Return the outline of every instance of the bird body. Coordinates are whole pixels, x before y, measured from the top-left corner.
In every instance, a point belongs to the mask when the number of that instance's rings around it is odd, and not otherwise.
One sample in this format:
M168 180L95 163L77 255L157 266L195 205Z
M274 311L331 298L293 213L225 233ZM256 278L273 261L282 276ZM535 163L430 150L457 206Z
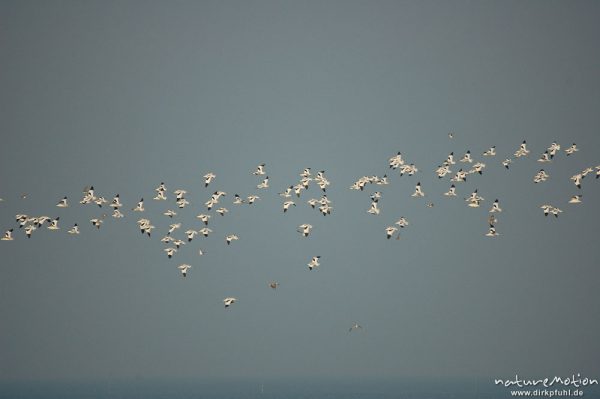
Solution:
M308 224L303 224L298 227L298 232L300 232L301 233L303 237L308 237L313 227L312 225Z
M320 258L320 256L314 256L308 264L309 270L313 270L313 268L320 266L319 260Z
M181 264L183 265L179 265L178 268L179 269L181 273L184 278L187 276L187 272L192 266L185 264Z
M237 299L233 297L228 297L223 300L225 307L226 308L227 308L237 301Z

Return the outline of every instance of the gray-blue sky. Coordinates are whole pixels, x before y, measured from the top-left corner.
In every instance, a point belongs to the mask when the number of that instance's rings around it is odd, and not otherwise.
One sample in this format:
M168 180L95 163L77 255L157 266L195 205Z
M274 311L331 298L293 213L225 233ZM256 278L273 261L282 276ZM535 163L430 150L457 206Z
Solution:
M455 2L335 1L137 2L1 1L0 6L0 196L0 223L3 230L12 226L16 212L60 215L63 228L76 221L83 227L81 237L44 232L1 245L0 292L0 377L4 380L156 377L171 378L273 377L484 376L521 372L538 375L599 370L598 278L597 209L600 181L584 180L584 204L572 208L565 203L576 190L568 178L582 168L600 163L598 44L598 2ZM75 205L83 187L92 183L106 198L120 192L128 210L142 196L149 200L158 183L188 190L192 206L179 214L184 225L200 226L194 218L213 189L242 194L252 193L258 180L249 173L259 162L267 163L272 187L253 208L233 208L225 218L214 217L216 236L195 241L169 262L158 241L140 237L131 214L94 232L86 220L100 212L90 207L54 208L55 201L67 194ZM477 187L487 201L483 210L474 210L440 196L450 183L433 178L433 170L450 151L479 153L495 144L499 154L481 177L475 176L460 188L459 199ZM335 213L326 219L303 205L283 216L276 193L295 181L303 168L326 169ZM384 189L381 216L367 215L368 195L347 190L360 175L387 173L387 159L399 150L422 170L414 178L391 175L392 185ZM552 178L537 186L530 180L539 167L535 159L555 139L564 146L577 142L582 151L567 159L563 154L546 168ZM487 206L497 197L502 201L498 239L485 238ZM497 163L516 149L526 138L533 153L507 172ZM383 228L403 215L412 222L400 241L386 241ZM558 220L544 219L538 206L543 202L559 203L565 211ZM147 201L148 215L163 230L169 221L159 213L166 205ZM430 210L409 195L418 179L435 207ZM315 224L314 235L303 241L294 230L303 221ZM309 272L305 264L317 253L323 257L319 271ZM185 261L194 267L184 282L174 267ZM218 174L214 185L204 190L201 176L210 170ZM366 334L345 334L355 319L366 327ZM231 294L240 300L226 312L220 300ZM231 231L241 239L228 248L222 237ZM272 278L282 283L275 293L265 285ZM195 256L198 245L209 251L205 257ZM456 139L447 139L448 130L456 130Z

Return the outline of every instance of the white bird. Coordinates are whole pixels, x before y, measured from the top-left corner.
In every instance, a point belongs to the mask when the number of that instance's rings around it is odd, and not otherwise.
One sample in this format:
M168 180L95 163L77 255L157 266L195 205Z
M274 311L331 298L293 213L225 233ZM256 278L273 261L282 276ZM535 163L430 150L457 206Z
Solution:
M447 192L444 193L445 196L456 196L456 189L454 184L452 184L450 188Z
M149 223L141 227L141 230L142 234L147 234L149 238L150 236L151 238L151 231L156 227L154 226Z
M574 142L570 147L565 150L566 155L568 156L573 154L579 150Z
M316 179L317 184L323 192L325 192L327 187L331 184L330 181L324 178L320 179Z
M257 200L261 198L260 197L256 195L249 195L247 198L248 205L249 204L255 204L253 203Z
M168 247L170 248L165 248L164 250L167 254L168 258L171 259L173 255L177 252L177 249L173 247Z
M549 177L549 176L545 171L544 169L540 169L540 171L535 175L533 179L534 183L537 183L546 181Z
M400 169L400 176L404 176L402 175L407 174L410 176L414 175L418 170L414 164L409 164L411 165L402 165L402 167Z
M200 214L196 217L199 219L206 225L208 225L208 222L211 217L211 215L204 214Z
M310 182L314 180L312 177L302 177L299 183L304 189L308 189L310 184Z
M187 236L188 242L191 242L196 235L199 234L198 231L197 231L190 229L185 232L186 236Z
M172 242L176 247L178 249L183 245L187 244L186 243L185 241L177 239L178 240L173 240Z
M573 181L577 188L581 189L581 180L584 178L582 174L580 173L575 175L574 175L569 179Z
M229 235L228 235L225 237L227 245L230 245L232 241L237 240L239 240L239 237L237 235L233 234Z
M84 194L82 199L79 204L88 204L94 201L95 201L96 198L94 194L94 187L92 186L88 188L87 187L84 189L83 194Z
M563 212L558 208L551 205L545 204L543 205L541 205L540 208L544 211L544 215L547 216L548 216L549 213L551 213L556 217L558 217L558 214Z
M215 202L216 203L218 202L220 198L226 196L227 194L227 193L223 191L218 190L214 192L211 197Z
M303 224L299 226L297 231L301 233L303 237L308 237L313 227L312 225L308 224Z
M547 204L543 204L545 205L541 205L540 207L543 211L545 216L548 216L549 213L552 208L552 206Z
M245 201L237 194L235 194L234 197L233 204L236 205L242 205Z
M512 163L512 159L508 158L503 161L502 160L502 165L507 169L509 169L510 164Z
M80 232L77 224L75 223L73 227L69 230L68 229L68 234L75 235L81 234L80 233Z
M465 201L468 202L468 206L471 207L475 208L480 206L480 202L484 200L485 199L477 194L477 190L475 190L469 197L465 198Z
M389 159L389 167L393 169L396 169L401 166L404 165L404 161L402 158L401 152L398 152L397 155L394 156Z
M295 193L297 197L300 197L301 192L306 188L301 184L296 184L298 185L293 186L294 193Z
M157 200L167 200L167 198L165 194L165 191L159 191L155 197L152 199Z
M5 241L10 241L14 240L13 236L12 235L13 229L8 229L10 230L5 231L4 235L0 240Z
M554 142L553 142L547 150L550 156L550 159L552 159L557 152L561 149L561 147L558 143Z
M280 193L278 194L281 196L285 198L291 198L291 193L293 190L293 186L289 186L287 189Z
M218 203L218 201L216 201L212 198L204 203L207 208L207 210L211 210L214 205Z
M397 225L401 228L403 228L409 225L409 223L405 217L400 217L400 219L394 223Z
M263 163L259 165L258 165L256 169L253 173L255 175L265 175L266 171L265 173L264 167L265 169L265 164Z
M479 163L474 164L472 169L468 172L471 173L477 173L481 175L486 165L483 163L477 162Z
M385 175L377 181L376 184L379 185L389 185L388 179L387 175L383 174Z
M120 210L115 208L113 211L112 217L115 218L123 218L124 216L124 215Z
M166 235L162 238L161 239L160 241L166 244L167 243L172 242L170 241L174 241L174 238L172 237L168 234Z
M101 225L105 222L100 218L92 218L94 219L90 219L90 221L95 228L100 229Z
M323 204L319 207L319 211L325 216L331 214L331 210L334 208L327 204Z
M319 205L319 200L315 199L316 198L312 198L307 201L307 202L313 209L315 208L318 203Z
M201 229L200 228L199 233L201 233L204 237L208 237L209 233L210 233L213 231L209 228L205 227Z
M320 256L314 256L308 264L309 270L311 270L316 267L320 266L320 264L319 262Z
M581 203L582 195L573 195L569 201L570 204L576 204Z
M269 178L270 177L266 176L261 183L257 185L257 189L265 189L269 187L268 181L269 183Z
M50 224L47 228L50 230L59 230L60 228L58 226L59 217L58 217L54 219L53 219Z
M285 213L292 205L295 206L296 206L295 202L293 201L285 201L283 204L283 212Z
M35 224L36 224L37 228L40 228L43 224L43 223L51 221L51 218L47 216L39 216L41 217L29 219L31 222Z
M448 165L453 165L455 164L453 152L451 152L447 157L447 158L445 163Z
M120 201L120 196L121 195L117 194L113 198L111 202L110 207L114 208L114 209L122 207L122 203Z
M180 223L173 223L175 224L171 224L169 227L168 233L170 234L174 232L176 230L180 228L182 224Z
M223 207L220 208L215 211L220 214L222 216L224 216L224 214L229 212L228 209L227 209Z
M310 177L311 175L311 168L309 167L304 169L302 173L301 171L300 177L303 178Z
M161 182L159 186L155 189L155 192L166 192L166 187L164 182Z
M483 152L483 156L494 156L496 155L495 148L497 147L493 146L486 150L487 151Z
M185 264L181 264L183 265L179 265L178 268L179 269L181 273L184 278L187 276L187 272L192 266Z
M394 226L389 226L385 228L386 234L387 239L390 239L393 235L394 233L398 231L398 228Z
M460 160L460 162L465 162L472 163L473 161L471 157L471 155L470 151L467 151Z
M177 189L179 190L175 190L174 193L176 196L176 200L179 200L184 198L185 194L187 194L187 191L182 189Z
M211 172L210 172L203 176L205 180L205 187L207 187L216 177L216 175Z
M94 203L100 207L109 202L102 196L95 199Z
M467 173L463 171L462 167L450 180L453 182L462 182L466 181Z
M363 330L363 328L362 326L355 322L354 322L352 326L350 327L348 331L349 333L356 330L360 329ZM451 136L450 138L452 138Z
M69 206L68 204L68 200L66 196L58 202L56 206L61 208L65 208Z
M226 308L227 308L231 305L237 301L237 299L233 297L228 297L223 300L225 307Z
M502 210L499 205L499 201L497 198L492 205L492 207L489 212L491 213L502 212Z
M415 187L415 191L412 195L412 197L422 197L425 195L422 191L420 182L419 181Z
M168 210L164 212L163 215L167 216L171 218L172 218L178 214L174 211L172 210Z
M497 233L495 228L492 224L489 228L488 232L485 235L489 237L493 237L498 236L498 233Z
M190 204L190 202L184 198L177 200L176 205L181 209L185 207L185 206Z
M380 211L380 210L378 207L378 202L374 201L370 203L372 204L371 205L370 207L367 211L367 213L375 215L379 215Z
M132 209L133 211L138 212L143 212L145 210L144 207L144 202L143 197L138 203L136 207Z
M526 145L526 141L524 140L517 151L514 154L514 156L518 158L521 157L526 156L528 155L530 151L528 150Z
M551 162L551 158L549 153L547 149L540 157L537 161L542 163L546 163Z
M584 177L588 175L588 174L593 172L594 169L591 167L589 167L585 169L581 172L583 178Z
M439 179L443 178L444 177L448 174L451 173L450 167L446 164L443 164L445 165L440 166L436 169L436 173Z
M31 238L32 233L36 230L36 227L33 225L29 225L25 227L25 232L28 238Z

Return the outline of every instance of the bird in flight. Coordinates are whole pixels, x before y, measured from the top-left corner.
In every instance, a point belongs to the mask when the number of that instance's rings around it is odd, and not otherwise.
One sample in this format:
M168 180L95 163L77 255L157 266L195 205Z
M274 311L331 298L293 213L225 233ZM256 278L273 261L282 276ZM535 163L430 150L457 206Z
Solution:
M231 306L231 305L237 301L238 300L234 297L228 297L223 300L226 309L227 308Z

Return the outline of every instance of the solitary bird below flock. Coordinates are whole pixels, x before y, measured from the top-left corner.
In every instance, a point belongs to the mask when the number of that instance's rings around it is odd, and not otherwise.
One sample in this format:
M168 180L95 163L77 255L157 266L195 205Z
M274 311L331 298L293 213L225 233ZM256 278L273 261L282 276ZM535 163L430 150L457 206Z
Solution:
M180 271L183 277L185 277L187 276L187 272L191 267L192 266L185 264L181 264L183 265L179 265L178 268Z
M312 225L308 224L303 224L298 227L298 232L300 232L301 233L303 237L308 237L313 227Z
M314 256L308 264L309 270L311 270L316 267L320 266L320 264L319 262L320 256Z
M228 297L223 300L225 307L226 308L227 308L237 301L237 299L233 297Z

